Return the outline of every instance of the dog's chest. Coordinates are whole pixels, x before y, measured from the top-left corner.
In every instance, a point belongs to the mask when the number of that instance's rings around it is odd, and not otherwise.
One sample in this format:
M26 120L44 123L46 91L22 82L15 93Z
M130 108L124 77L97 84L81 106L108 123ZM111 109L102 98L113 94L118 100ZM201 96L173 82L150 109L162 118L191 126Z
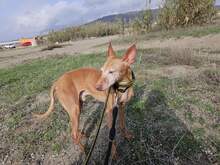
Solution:
M119 93L120 101L122 103L128 102L134 94L133 92L133 88L130 88L123 93Z

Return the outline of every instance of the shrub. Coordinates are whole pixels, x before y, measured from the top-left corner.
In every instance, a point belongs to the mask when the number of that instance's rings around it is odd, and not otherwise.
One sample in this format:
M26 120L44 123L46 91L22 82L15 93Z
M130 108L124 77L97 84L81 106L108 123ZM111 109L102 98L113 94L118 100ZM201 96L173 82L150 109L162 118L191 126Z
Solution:
M161 27L167 29L171 29L178 26L185 27L183 26L196 25L201 25L203 24L212 22L213 17L216 15L216 11L214 7L215 1L216 0L165 0L163 8L161 8L158 18L158 22Z
M117 23L110 23L96 22L94 23L93 23L81 26L69 28L67 28L63 30L55 32L54 31L49 33L48 38L49 41L54 43L55 42L62 42L79 39L91 37L100 37L110 35L119 34L121 31L120 25Z

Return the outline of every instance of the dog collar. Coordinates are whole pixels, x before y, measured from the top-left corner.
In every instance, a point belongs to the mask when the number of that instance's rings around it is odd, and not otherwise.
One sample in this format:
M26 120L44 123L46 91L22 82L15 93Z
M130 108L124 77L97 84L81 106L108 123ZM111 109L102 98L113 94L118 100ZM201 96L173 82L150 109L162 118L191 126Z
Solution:
M121 92L121 93L125 93L127 90L129 88L133 85L135 78L134 72L131 70L131 80L129 77L129 81L124 81L116 82L113 86L115 90Z

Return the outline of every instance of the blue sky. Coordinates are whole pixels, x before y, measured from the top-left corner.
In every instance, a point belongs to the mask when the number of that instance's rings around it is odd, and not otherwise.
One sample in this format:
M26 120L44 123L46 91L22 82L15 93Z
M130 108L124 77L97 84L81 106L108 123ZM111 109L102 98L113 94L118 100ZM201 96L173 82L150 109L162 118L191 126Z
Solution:
M106 15L125 12L130 11L139 10L143 9L146 3L146 0L0 0L0 20L1 24L0 29L0 41L4 41L11 40L23 37L28 37L39 34L44 31L56 26L71 25L78 25L95 19ZM155 9L159 5L161 0L151 0L151 7ZM220 0L217 0L217 3L220 4Z

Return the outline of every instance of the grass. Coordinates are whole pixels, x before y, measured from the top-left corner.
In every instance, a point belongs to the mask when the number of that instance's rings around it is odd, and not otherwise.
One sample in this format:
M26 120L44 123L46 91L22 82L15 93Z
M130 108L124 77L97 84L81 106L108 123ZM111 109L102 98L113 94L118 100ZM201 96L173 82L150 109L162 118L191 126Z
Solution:
M158 69L175 65L186 65L180 61L175 63L163 60L170 58L170 50L162 51L158 49L147 49L139 51L137 62L133 67L137 78L134 88L135 96L131 101L127 107L127 125L134 133L136 138L131 142L120 140L118 146L119 154L122 154L119 160L113 162L113 164L125 164L129 163L150 164L200 164L206 162L207 164L212 160L215 162L220 162L219 137L220 128L217 119L220 116L218 94L220 92L219 71L214 69L209 69L201 70L197 76L175 77L177 78L159 76L153 77L147 76L149 69ZM69 161L68 154L77 155L73 151L74 146L71 141L68 115L64 112L59 104L56 104L56 110L50 118L42 123L36 123L31 120L31 112L45 111L48 106L48 101L42 102L37 102L36 97L40 94L45 93L47 94L53 81L57 79L61 74L72 69L86 66L99 68L105 60L105 53L99 54L89 54L75 57L69 56L57 57L40 60L36 60L31 63L18 65L14 68L0 70L0 93L1 97L0 122L4 125L1 136L2 160L8 155L10 160L13 162L22 160L25 163L40 161L44 162L42 155L46 156L50 158L55 157L57 158L55 162L62 156L65 161ZM93 132L97 121L100 107L95 106L88 102L82 112L81 120L86 121L84 124L89 126L89 133ZM96 163L101 163L104 152L104 147L106 143L105 135L100 135L98 142L100 146L99 151L95 151L93 158ZM198 63L197 69L203 67L203 63ZM92 133L87 145L91 144ZM118 53L122 54L123 50ZM214 100L210 98L218 98ZM127 151L125 155L123 151Z
M29 96L35 93L44 91L50 87L52 82L59 76L66 71L84 66L90 67L93 66L98 67L104 60L104 55L97 54L99 55L85 55L81 57L65 57L67 56L57 58L53 58L45 60L37 60L31 64L27 64L21 65L15 68L9 69L4 69L0 70L0 86L1 88L0 93L3 100L10 101L15 101L19 100L23 96Z

